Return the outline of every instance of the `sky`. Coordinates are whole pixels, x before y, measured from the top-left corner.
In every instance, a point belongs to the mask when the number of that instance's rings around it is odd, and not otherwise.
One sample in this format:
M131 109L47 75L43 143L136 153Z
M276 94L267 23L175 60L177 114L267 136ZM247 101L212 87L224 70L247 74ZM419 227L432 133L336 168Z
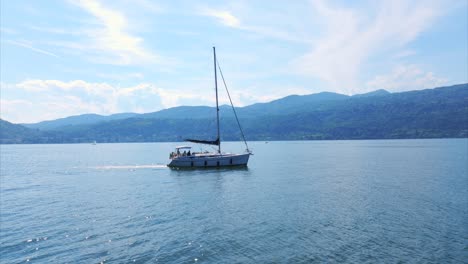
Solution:
M327 91L351 95L383 89L393 92L423 89L468 82L468 0L442 1L433 0L417 1L332 1L318 0L268 1L220 0L214 1L90 0L19 0L11 1L1 0L0 8L0 118L15 123L30 123L88 113L107 115L125 112L145 113L182 105L215 105L212 46L216 46L218 60L235 105L240 106L269 101L293 94L309 94ZM229 102L224 92L220 89L220 104Z

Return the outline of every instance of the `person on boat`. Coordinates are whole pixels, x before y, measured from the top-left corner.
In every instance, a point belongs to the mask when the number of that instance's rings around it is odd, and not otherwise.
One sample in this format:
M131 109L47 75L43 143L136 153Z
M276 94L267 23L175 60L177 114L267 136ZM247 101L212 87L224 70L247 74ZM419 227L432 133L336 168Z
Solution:
M187 154L188 156L192 156L191 155L190 149Z

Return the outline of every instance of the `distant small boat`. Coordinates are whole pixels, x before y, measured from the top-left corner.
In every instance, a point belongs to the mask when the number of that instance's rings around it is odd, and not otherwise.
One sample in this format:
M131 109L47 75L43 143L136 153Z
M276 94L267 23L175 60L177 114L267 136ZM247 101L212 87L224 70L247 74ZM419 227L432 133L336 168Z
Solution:
M224 80L221 69L220 72L222 78L230 101L243 139L246 146L246 152L241 154L225 153L221 152L220 130L219 117L218 92L217 81L217 64L215 47L213 47L214 63L214 69L216 98L217 124L217 140L208 140L186 139L189 142L218 146L218 150L215 152L191 152L191 146L179 146L175 148L175 152L172 152L168 157L172 160L167 166L174 168L186 168L195 167L193 168L208 167L235 166L246 166L248 162L250 155L253 155L249 149L246 141L235 110Z
M92 145L97 145L97 143L98 142L94 141L93 140Z

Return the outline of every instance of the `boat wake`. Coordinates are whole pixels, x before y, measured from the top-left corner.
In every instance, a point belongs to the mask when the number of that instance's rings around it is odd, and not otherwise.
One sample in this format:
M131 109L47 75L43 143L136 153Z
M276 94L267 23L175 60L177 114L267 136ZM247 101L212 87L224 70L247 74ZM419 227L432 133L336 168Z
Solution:
M167 165L160 164L157 164L153 165L114 165L96 166L91 168L103 170L124 169L128 169L132 170L139 169L160 169L167 168Z

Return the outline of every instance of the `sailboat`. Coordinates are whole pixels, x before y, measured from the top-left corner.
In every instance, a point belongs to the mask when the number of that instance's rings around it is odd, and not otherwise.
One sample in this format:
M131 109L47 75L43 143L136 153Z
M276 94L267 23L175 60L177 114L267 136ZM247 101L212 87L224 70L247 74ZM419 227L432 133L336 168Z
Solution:
M223 76L219 63L217 63L215 46L213 47L214 65L214 74L216 97L217 136L216 140L209 140L187 139L184 141L209 145L213 145L218 147L216 151L212 152L191 152L191 146L180 146L176 147L174 152L170 153L169 157L171 160L168 166L172 168L193 168L216 167L241 166L247 166L250 155L253 155L249 149L242 129L239 121ZM219 116L218 91L217 78L217 71L218 67L225 87L238 125L244 142L246 147L245 153L238 154L232 153L226 153L221 151L220 127Z

